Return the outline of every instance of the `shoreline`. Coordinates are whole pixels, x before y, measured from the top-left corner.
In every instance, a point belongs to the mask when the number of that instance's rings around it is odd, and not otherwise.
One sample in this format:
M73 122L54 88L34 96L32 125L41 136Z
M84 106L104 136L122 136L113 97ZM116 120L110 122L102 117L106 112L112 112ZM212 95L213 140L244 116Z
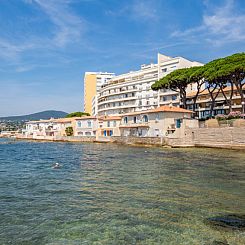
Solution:
M211 142L206 142L201 144L197 144L189 145L191 144L170 145L165 143L161 144L158 143L154 144L149 144L144 143L145 139L143 137L137 139L137 142L133 143L134 142L130 142L130 137L123 137L127 139L127 141L122 141L120 142L115 140L105 141L97 140L95 139L91 141L91 139L89 140L84 139L82 140L76 139L72 139L68 137L62 137L62 139L50 139L38 138L40 139L28 138L20 137L10 138L8 139L12 139L20 141L24 141L43 142L47 142L68 143L86 143L107 144L115 144L119 145L132 146L150 148L154 147L161 148L206 148L234 150L245 150L245 144L228 144L230 145L224 144L214 144Z

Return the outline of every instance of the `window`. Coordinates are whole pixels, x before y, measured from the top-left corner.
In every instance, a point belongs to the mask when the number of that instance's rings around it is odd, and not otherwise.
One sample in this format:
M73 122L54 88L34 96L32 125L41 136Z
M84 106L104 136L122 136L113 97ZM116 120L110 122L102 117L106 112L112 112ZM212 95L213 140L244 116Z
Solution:
M107 121L107 127L110 127L110 121Z
M137 124L137 117L135 116L133 120L135 124L136 122Z
M128 117L124 117L124 124L127 124L128 122Z
M77 123L77 127L81 128L79 127L81 127L81 122L79 120Z
M91 136L91 132L85 132L86 137L87 136Z
M145 115L143 117L143 122L148 122L148 117L149 116Z
M92 127L92 122L90 121L88 121L87 124L89 128Z
M167 72L167 68L163 68L162 71L163 72Z
M177 98L176 94L175 96L174 94L172 97L172 100L176 100Z
M113 127L116 127L116 121L113 121Z

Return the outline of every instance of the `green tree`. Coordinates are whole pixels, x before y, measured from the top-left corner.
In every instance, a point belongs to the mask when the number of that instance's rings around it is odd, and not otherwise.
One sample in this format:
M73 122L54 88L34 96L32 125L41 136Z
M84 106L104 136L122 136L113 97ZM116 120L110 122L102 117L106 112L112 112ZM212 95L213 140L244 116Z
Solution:
M244 114L244 99L243 88L245 81L244 82L245 66L245 53L232 54L233 55L211 61L202 67L201 72L203 77L207 82L207 87L211 100L210 112L210 116L213 116L213 112L215 104L216 99L221 91L223 95L229 108L229 112L232 111L232 100L234 92L234 88L235 86L241 98L242 110ZM225 87L230 87L229 96L225 92Z
M65 130L67 136L73 136L73 127L67 127Z
M85 112L73 112L71 113L67 115L66 114L66 118L76 117L89 116L90 116L90 114Z
M196 93L193 99L194 103L193 110L195 110L196 104L196 100L198 96L198 95L201 91L202 85L204 84L204 80L202 78L202 73L196 72L201 68L199 67L192 67L190 68L185 68L176 70L172 72L158 81L157 81L152 85L152 89L154 90L165 89L170 89L174 91L179 93L181 101L182 101L183 108L187 109L186 98L187 92L186 92L188 85L192 83L196 84L197 88L197 89Z

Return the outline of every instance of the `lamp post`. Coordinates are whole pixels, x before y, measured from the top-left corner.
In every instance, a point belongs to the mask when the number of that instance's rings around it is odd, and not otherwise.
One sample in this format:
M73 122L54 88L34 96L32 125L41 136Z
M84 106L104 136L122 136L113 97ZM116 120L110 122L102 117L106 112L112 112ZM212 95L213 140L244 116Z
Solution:
M245 101L243 101L241 102L242 106L243 120L245 117Z

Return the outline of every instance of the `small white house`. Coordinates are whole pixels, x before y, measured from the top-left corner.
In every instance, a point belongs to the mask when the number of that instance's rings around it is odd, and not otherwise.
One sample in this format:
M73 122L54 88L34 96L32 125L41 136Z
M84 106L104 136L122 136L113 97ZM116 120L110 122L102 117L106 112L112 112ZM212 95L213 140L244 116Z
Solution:
M37 136L46 136L49 129L53 127L53 120L51 119L49 120L44 120L34 121L30 121L26 123L26 130L24 132L25 136L30 137L31 135L34 139Z
M98 127L98 121L96 117L90 116L83 116L85 117L75 118L74 119L73 129L74 131L74 136L96 136L96 132Z

